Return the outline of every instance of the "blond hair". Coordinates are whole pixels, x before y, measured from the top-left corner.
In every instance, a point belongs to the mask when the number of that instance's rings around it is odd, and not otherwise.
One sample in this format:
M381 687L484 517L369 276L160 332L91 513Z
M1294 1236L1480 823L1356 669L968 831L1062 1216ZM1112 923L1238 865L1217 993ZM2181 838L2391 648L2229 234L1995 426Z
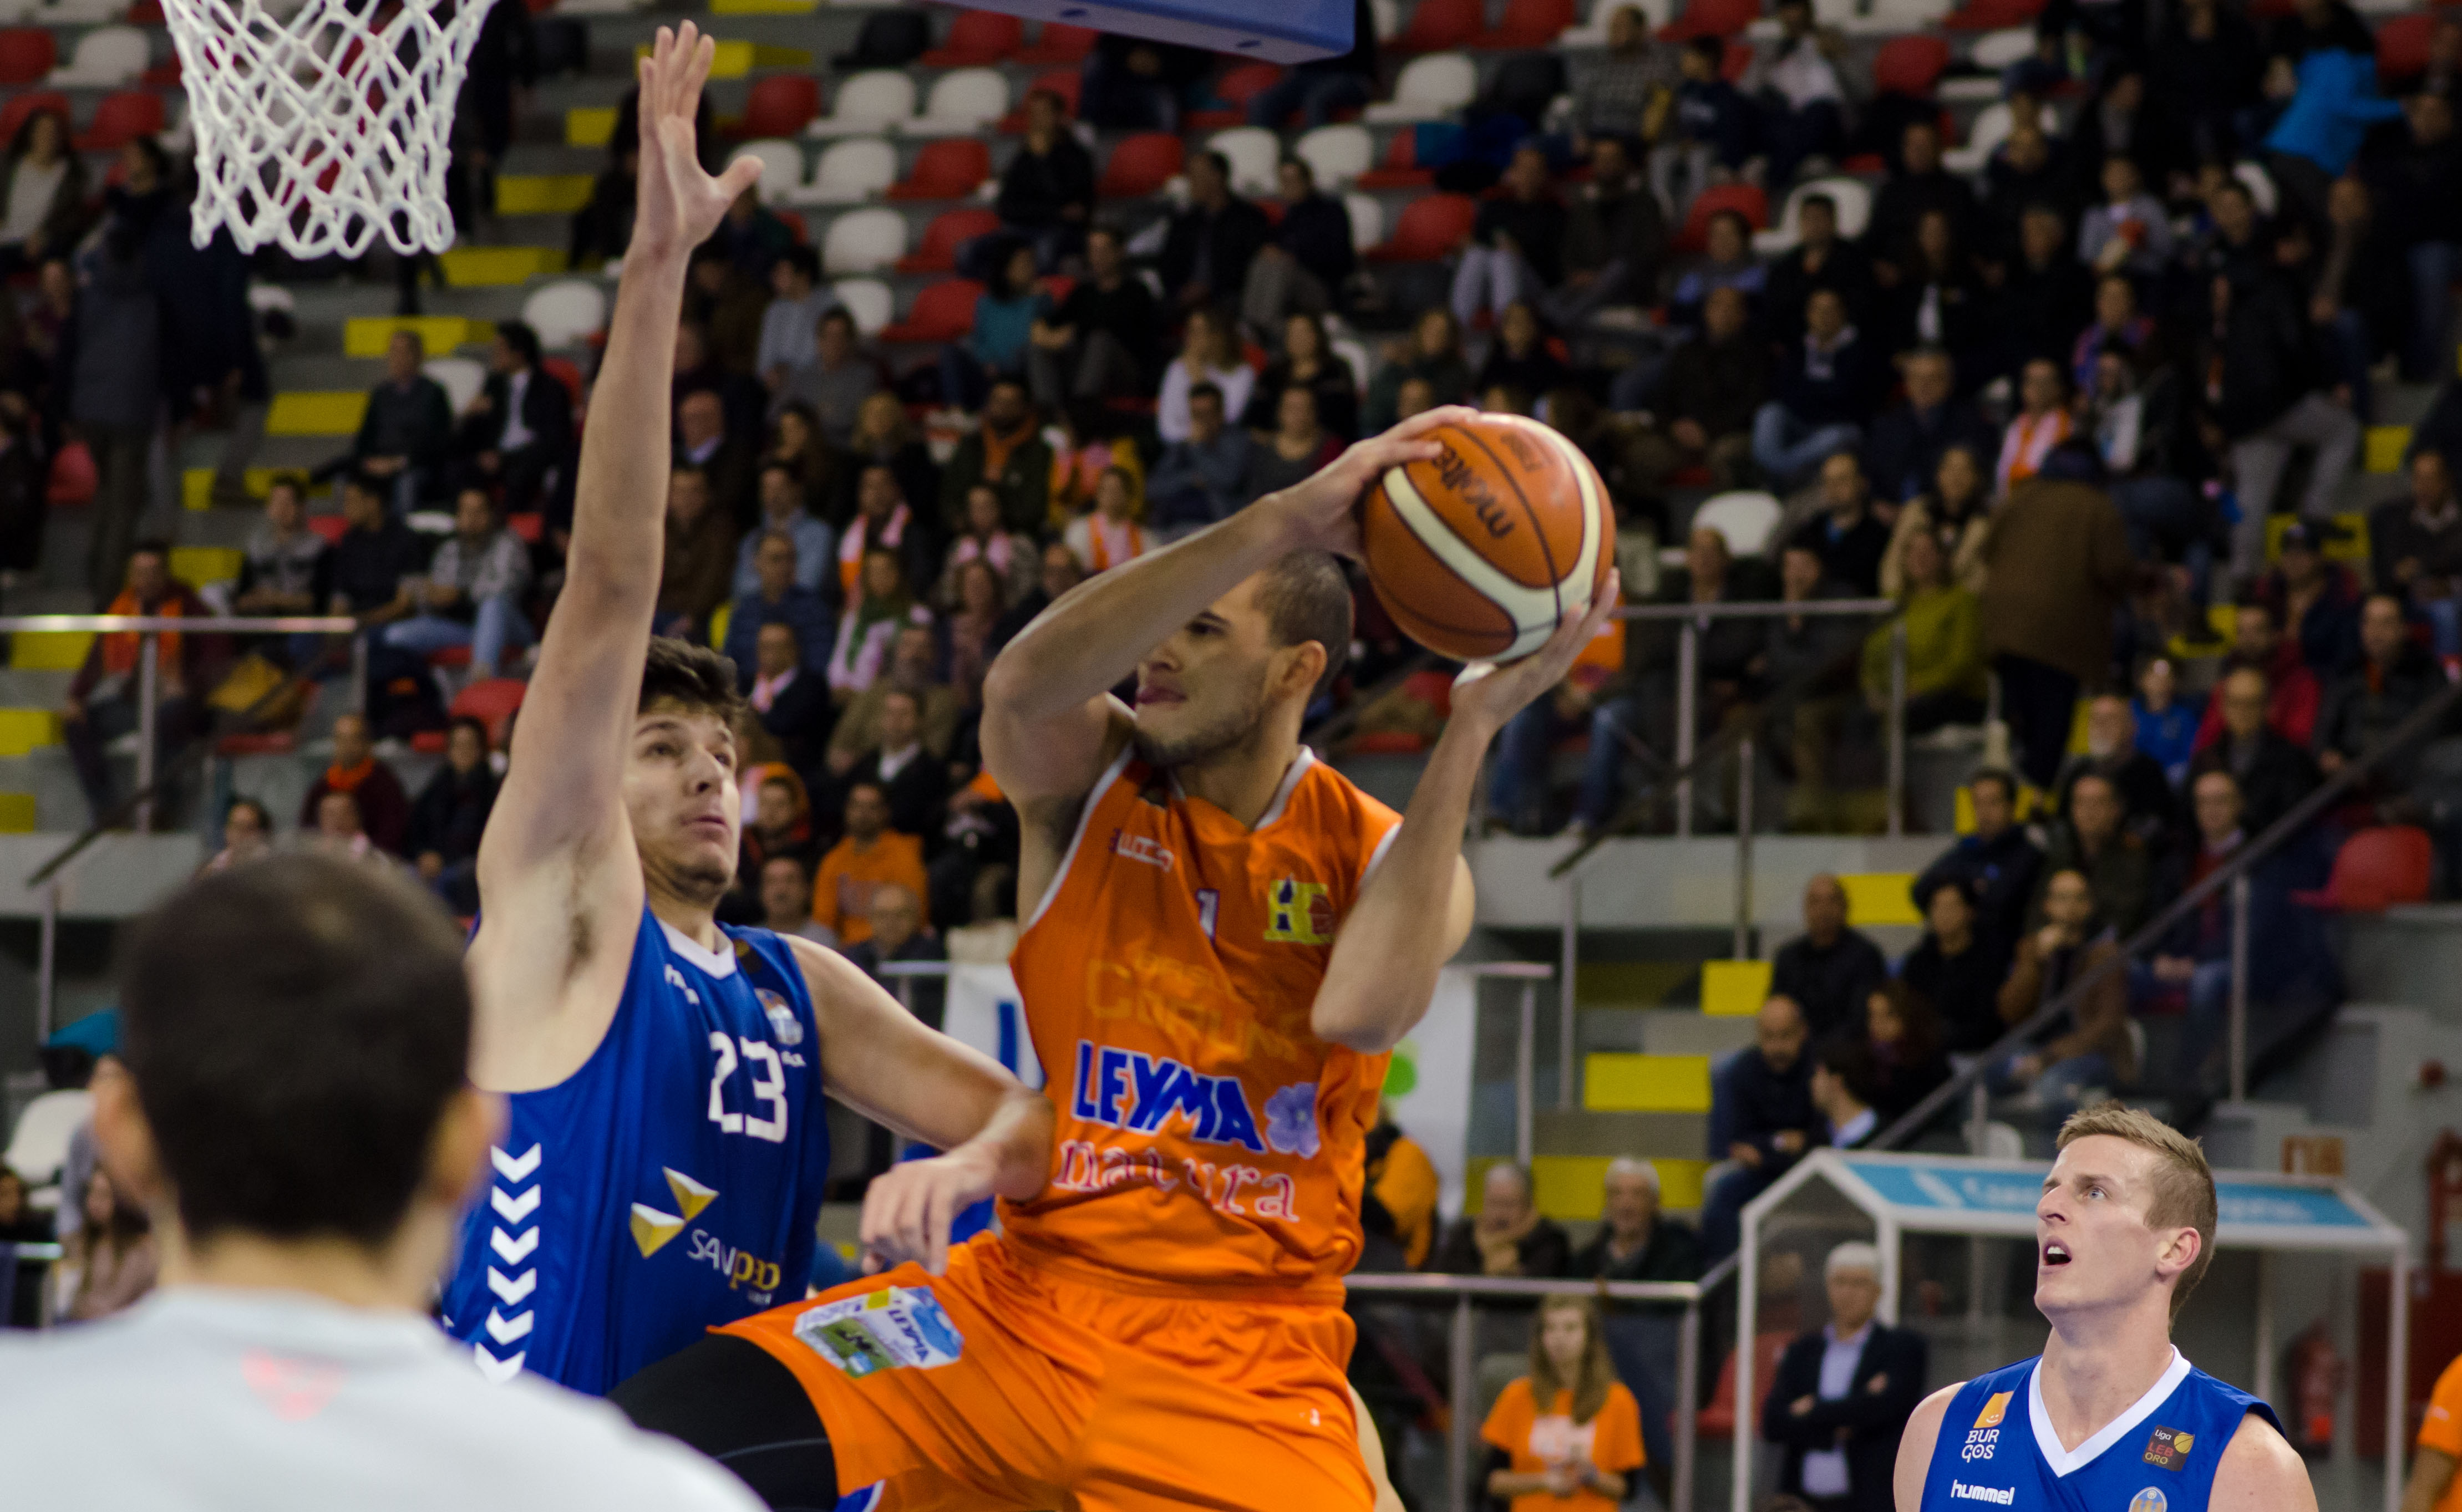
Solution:
M2056 1142L2063 1150L2080 1138L2112 1137L2149 1151L2158 1158L2145 1217L2150 1228L2194 1227L2201 1241L2196 1257L2175 1282L2170 1310L2174 1318L2204 1274L2212 1259L2217 1217L2217 1200L2212 1170L2200 1143L2144 1111L2108 1100L2074 1114L2062 1124Z
M1548 1414L1559 1394L1569 1390L1572 1397L1571 1417L1576 1424L1590 1422L1603 1410L1616 1378L1605 1341L1602 1312L1594 1297L1572 1294L1554 1294L1543 1299L1533 1320L1530 1347L1530 1377L1536 1412ZM1569 1381L1561 1378L1544 1347L1544 1331L1549 1314L1566 1310L1580 1311L1584 1320L1587 1340L1575 1377Z

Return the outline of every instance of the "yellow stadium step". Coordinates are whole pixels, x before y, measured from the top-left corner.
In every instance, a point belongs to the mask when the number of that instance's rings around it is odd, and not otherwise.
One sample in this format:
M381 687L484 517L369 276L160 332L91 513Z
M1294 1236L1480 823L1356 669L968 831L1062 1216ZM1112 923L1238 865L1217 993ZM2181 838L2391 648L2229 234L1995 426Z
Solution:
M267 435L281 437L347 437L356 434L367 404L367 394L361 391L301 391L276 394L267 421Z
M2412 428L2406 426L2371 426L2365 433L2364 468L2371 474L2387 474L2402 470L2402 458L2410 441Z
M1749 1016L1757 1013L1769 995L1774 965L1765 961L1710 961L1702 967L1701 1012L1712 1016Z
M0 792L0 833L33 833L37 828L37 797L32 793Z
M171 555L170 568L174 578L194 586L235 580L239 576L245 554L240 547L174 546Z
M561 250L543 246L459 248L440 255L448 284L457 287L509 286L523 284L532 277L563 271L566 258Z
M1538 1156L1532 1161L1536 1204L1544 1215L1561 1222L1591 1222L1602 1217L1605 1172L1611 1160L1604 1157ZM1697 1209L1702 1203L1705 1172L1711 1163L1701 1159L1648 1158L1659 1176L1662 1209ZM1504 1161L1502 1157L1474 1157L1466 1162L1465 1215L1476 1216L1483 1207L1484 1176L1488 1168Z
M757 68L804 69L811 67L813 53L808 49L794 48L739 40L723 40L716 43L710 77L723 79L742 78ZM637 44L637 56L649 56L650 44Z
M562 175L503 175L497 180L499 214L569 214L583 207L591 198L594 181L588 174Z
M612 139L618 114L616 107L570 107L565 114L565 144L579 147L604 147Z
M355 317L346 322L344 354L353 358L384 357L395 333L405 330L420 337L427 356L443 355L461 346L487 342L493 335L492 323L458 316L400 317Z
M84 663L94 637L91 632L78 631L21 632L11 634L10 666L16 671L76 671Z
M182 473L183 506L189 511L205 511L213 508L213 489L216 474L213 468L188 468ZM261 500L269 495L274 480L292 470L271 468L250 468L246 470L243 480L244 489L252 500Z
M1912 873L1852 873L1840 875L1838 880L1846 893L1849 922L1857 926L1890 925L1920 925L1925 922L1911 902Z
M2332 516L2330 537L2323 543L2322 554L2328 560L2364 566L2369 560L2369 539L2365 513L2346 512ZM2270 564L2278 562L2282 534L2299 516L2287 514L2276 514L2268 518L2266 535L2267 561Z
M1585 1059L1583 1106L1590 1111L1617 1112L1707 1113L1711 1106L1710 1058L1705 1055L1659 1055L1621 1053L1593 1053Z
M58 744L61 738L60 715L52 709L0 709L0 756L21 756L39 747Z

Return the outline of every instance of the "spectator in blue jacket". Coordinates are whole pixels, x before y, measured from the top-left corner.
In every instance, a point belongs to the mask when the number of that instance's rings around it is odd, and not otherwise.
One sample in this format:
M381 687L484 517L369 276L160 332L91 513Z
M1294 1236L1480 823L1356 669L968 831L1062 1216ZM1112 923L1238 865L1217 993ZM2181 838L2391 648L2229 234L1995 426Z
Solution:
M2401 104L2377 96L2374 56L2325 47L2308 53L2296 62L2297 92L2264 141L2269 171L2321 245L2330 240L2326 206L2330 183L2351 164L2371 126L2403 117Z
M998 376L1024 377L1029 335L1037 321L1047 319L1053 309L1049 294L1037 287L1036 254L1031 244L1017 242L999 264L998 276L976 299L972 329L965 338L943 346L939 363L944 402L970 413L982 408L990 380Z
M797 583L799 556L794 537L784 531L767 531L759 538L755 553L757 583L754 592L736 594L722 650L735 664L740 681L748 689L753 679L759 633L764 625L785 623L796 635L804 668L827 665L836 638L828 602L818 593Z
M1772 996L1758 1013L1755 1046L1735 1055L1717 1077L1710 1121L1710 1155L1733 1165L1707 1192L1700 1222L1704 1264L1714 1265L1739 1246L1740 1208L1782 1177L1808 1149L1823 1142L1825 1123L1810 1098L1810 1064L1804 1053L1809 1033L1801 1008L1786 996Z
M1686 43L1678 61L1681 74L1669 138L1652 150L1651 180L1663 203L1681 209L1714 178L1727 178L1740 172L1755 147L1755 118L1751 102L1722 76L1726 41L1719 36L1697 36ZM1676 193L1675 181L1680 172L1686 182L1682 193Z
M1159 538L1172 539L1222 520L1250 500L1244 483L1254 444L1245 429L1227 424L1222 393L1213 382L1200 380L1190 388L1190 437L1166 446L1147 482L1148 522Z
M757 557L762 542L772 532L789 536L796 551L794 585L828 597L833 588L831 568L835 559L835 537L830 526L806 509L806 494L795 465L775 456L761 468L757 493L761 518L740 545L730 591L737 599L759 592L760 582Z

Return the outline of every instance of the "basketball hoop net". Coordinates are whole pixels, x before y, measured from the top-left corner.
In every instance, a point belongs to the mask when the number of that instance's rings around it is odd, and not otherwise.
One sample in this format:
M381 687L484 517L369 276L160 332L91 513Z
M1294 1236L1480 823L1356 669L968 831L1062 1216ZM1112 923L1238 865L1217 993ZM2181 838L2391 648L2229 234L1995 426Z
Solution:
M456 235L444 195L455 104L473 42L491 0L164 0L166 16L179 53L197 149L198 188L191 220L192 241L202 248L225 225L244 253L270 242L295 257L360 256L379 235L397 253L443 252Z

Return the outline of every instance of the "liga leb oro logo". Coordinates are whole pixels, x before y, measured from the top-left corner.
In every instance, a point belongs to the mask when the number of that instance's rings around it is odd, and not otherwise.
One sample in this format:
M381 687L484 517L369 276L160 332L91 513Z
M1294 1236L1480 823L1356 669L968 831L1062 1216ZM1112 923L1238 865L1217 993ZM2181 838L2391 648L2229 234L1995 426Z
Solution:
M2014 1394L2008 1390L1992 1395L1986 1401L1974 1425L1977 1429L1998 1426L2002 1422L2009 1403Z
M2143 1455L2145 1462L2169 1470L2176 1471L2184 1465L2192 1448L2194 1435L2158 1426L2152 1431Z

